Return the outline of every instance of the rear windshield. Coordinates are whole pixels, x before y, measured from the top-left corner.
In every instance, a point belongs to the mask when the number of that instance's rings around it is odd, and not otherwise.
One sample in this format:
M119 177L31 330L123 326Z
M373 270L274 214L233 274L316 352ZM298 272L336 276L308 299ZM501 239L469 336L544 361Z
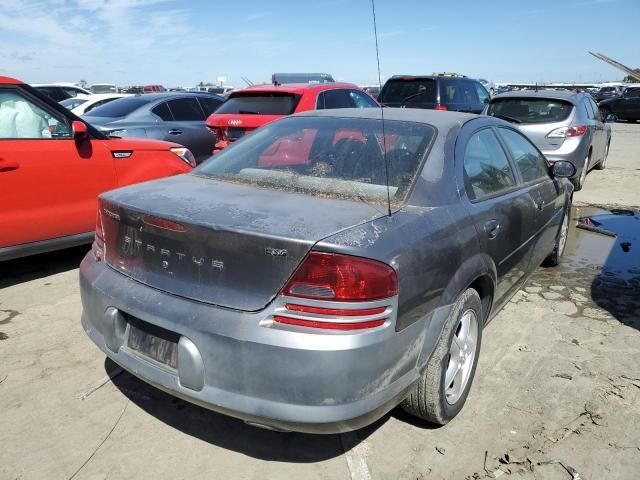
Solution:
M70 110L71 110L88 101L88 99L85 99L76 97L72 97L72 98L67 99L60 102L59 103L66 108Z
M153 100L143 96L135 97L121 98L96 108L92 110L84 116L91 117L105 117L114 118L128 116L131 112L148 103Z
M428 124L396 121L384 121L384 139L381 120L369 119L326 117L293 117L266 125L211 158L195 170L195 174L214 178L272 189L336 198L356 199L374 203L387 204L387 170L385 160L388 166L389 192L392 203L402 203L414 181L436 132L435 128Z
M215 113L234 114L282 115L291 115L294 111L301 96L285 93L255 92L257 93L246 93L233 95L222 104Z
M559 122L567 119L572 112L573 106L570 102L555 99L529 98L500 98L492 100L487 111L487 115L498 117L524 124L550 123Z
M384 86L378 98L381 103L420 103L427 102L431 103L436 101L437 83L435 79L423 79L417 78L415 79L397 79L389 80Z

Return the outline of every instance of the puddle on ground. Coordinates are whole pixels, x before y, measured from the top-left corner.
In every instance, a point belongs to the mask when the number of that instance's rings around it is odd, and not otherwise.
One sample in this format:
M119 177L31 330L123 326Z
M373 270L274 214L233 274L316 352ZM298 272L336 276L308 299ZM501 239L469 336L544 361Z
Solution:
M605 320L613 318L640 330L640 212L627 210L606 210L590 207L574 207L572 211L572 224L563 260L559 267L551 268L539 268L524 288L523 300L548 302L554 310L573 316L584 316ZM583 228L577 228L579 222Z

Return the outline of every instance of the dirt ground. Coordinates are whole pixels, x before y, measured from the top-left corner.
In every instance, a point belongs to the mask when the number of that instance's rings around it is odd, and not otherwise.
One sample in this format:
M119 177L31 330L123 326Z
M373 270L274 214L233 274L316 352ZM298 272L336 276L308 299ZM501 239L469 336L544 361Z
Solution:
M180 401L147 385L117 368L93 345L81 329L77 266L86 249L80 248L0 264L0 479L145 479L220 478L257 479L286 478L367 479L476 479L480 478L571 479L571 468L584 480L640 478L640 214L610 208L637 208L640 204L640 124L616 123L607 170L589 173L585 189L575 196L574 220L590 216L592 226L618 233L616 237L573 228L564 264L556 269L540 269L486 329L477 374L468 402L460 416L442 429L416 422L397 409L372 426L350 434L322 436L269 432Z

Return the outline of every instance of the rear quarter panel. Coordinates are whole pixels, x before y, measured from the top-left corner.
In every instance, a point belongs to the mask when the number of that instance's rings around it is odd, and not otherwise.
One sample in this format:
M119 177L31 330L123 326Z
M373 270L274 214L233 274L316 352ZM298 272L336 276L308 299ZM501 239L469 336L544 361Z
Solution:
M131 153L129 157L114 158L117 183L119 187L141 182L190 172L192 168L185 162L169 150L175 144L166 143L166 148L160 149L153 149L148 145L122 140L105 140L105 147L112 155L117 152L122 153Z

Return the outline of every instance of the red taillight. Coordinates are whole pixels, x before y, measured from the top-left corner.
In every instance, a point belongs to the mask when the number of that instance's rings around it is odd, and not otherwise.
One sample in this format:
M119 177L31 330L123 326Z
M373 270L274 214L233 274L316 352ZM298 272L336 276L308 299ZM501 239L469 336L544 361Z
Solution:
M102 222L101 211L102 206L100 201L98 201L98 207L96 216L95 237L95 249L93 249L94 258L97 262L101 261L104 255L104 231Z
M316 252L311 252L306 258L282 291L283 295L295 297L337 301L371 301L395 296L398 292L396 271L390 266L378 261L354 256Z
M448 111L448 108L446 106L442 105L437 105L435 108L435 110L442 111Z
M145 224L166 230L177 232L186 232L187 230L185 226L179 223L169 220L149 215L144 215L142 219Z
M101 208L99 204L97 211L96 220L95 234L96 240L98 240L101 242L105 241L104 240L104 233L102 224L102 220L100 210Z
M374 328L383 325L386 319L381 319L363 322L352 323L338 322L328 322L312 320L308 320L288 317L280 316L274 316L274 322L291 325L315 328L339 330L352 330Z
M581 125L579 126L573 127L569 127L567 130L566 136L568 137L572 137L581 136L585 134L589 126L585 125Z
M340 309L317 307L304 305L286 304L287 310L297 312L316 314L335 316L359 316L374 315L382 313L386 310L386 306L377 307L365 309Z

